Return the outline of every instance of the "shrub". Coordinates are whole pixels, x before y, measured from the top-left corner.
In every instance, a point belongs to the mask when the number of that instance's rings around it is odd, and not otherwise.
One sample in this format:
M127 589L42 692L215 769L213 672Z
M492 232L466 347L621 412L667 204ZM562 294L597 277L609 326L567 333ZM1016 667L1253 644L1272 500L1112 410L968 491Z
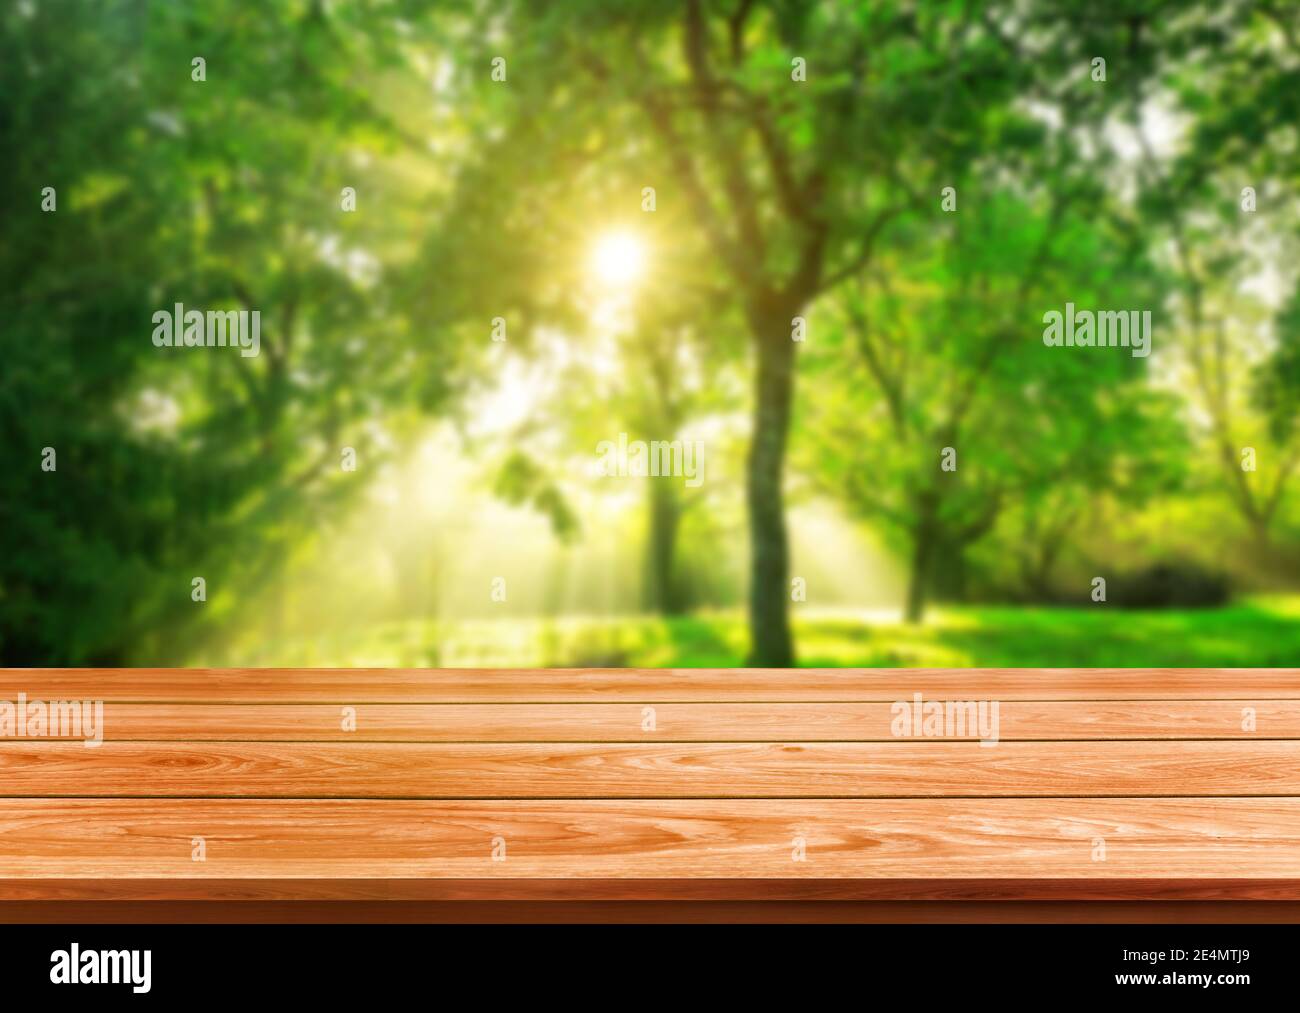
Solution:
M1181 608L1222 606L1230 599L1231 587L1226 575L1189 560L1161 561L1131 573L1118 576L1111 581L1108 588L1108 600L1111 604L1126 608Z

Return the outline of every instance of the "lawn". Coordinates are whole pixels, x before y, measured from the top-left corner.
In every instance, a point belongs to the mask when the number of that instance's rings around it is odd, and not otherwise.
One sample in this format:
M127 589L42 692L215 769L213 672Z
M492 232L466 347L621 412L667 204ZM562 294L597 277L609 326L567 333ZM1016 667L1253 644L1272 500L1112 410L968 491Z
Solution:
M1288 667L1300 665L1300 596L1254 598L1217 609L1128 611L1106 607L1058 608L999 606L937 608L923 626L907 626L891 615L796 612L795 628L801 666L931 667ZM363 636L335 634L269 644L232 646L228 655L192 659L192 664L501 667L728 667L743 664L746 636L743 617L736 611L667 619L657 617L525 619L438 624L433 622L390 624L373 628Z

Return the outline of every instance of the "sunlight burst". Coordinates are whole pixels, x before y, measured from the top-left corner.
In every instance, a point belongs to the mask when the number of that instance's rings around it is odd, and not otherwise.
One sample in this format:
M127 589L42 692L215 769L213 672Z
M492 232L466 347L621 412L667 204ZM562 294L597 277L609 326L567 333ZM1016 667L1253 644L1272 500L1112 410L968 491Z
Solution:
M635 283L643 273L645 264L645 252L643 244L635 235L625 232L613 232L600 237L593 250L591 261L592 272L601 283L612 288L626 288Z

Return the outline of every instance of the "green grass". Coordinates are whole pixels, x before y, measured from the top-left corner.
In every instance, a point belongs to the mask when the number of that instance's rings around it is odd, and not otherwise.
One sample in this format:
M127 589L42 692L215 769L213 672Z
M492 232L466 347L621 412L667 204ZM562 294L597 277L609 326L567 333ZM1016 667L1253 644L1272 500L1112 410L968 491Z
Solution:
M868 626L840 621L816 622L798 630L801 665L1040 667L1286 667L1300 664L1300 598L1259 599L1217 609L1127 611L1103 608L1041 608L985 607L944 609L920 630L893 623Z
M795 627L799 661L802 666L929 667L1288 667L1300 665L1300 596L1252 599L1218 609L1126 611L1100 605L1090 608L958 607L935 610L924 626L909 626L887 616L820 615L796 610ZM747 637L742 615L730 612L669 619L650 617L617 618L515 619L461 623L401 623L376 627L361 637L318 637L233 652L221 658L194 659L191 663L236 664L492 667L729 667L743 664Z

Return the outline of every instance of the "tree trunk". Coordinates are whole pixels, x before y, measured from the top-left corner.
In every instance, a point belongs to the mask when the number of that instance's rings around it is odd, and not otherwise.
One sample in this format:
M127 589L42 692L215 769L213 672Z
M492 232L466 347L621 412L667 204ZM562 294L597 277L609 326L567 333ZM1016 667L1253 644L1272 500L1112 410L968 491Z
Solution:
M914 541L913 555L909 580L905 614L906 623L916 624L923 620L926 602L927 582L930 566L932 540L928 533L917 531Z
M676 615L682 611L674 576L675 549L681 511L676 494L669 483L672 479L648 479L649 507L647 550L645 581L645 602L648 609L663 615Z
M750 665L761 667L791 667L795 660L789 621L789 565L782 482L793 386L794 343L789 336L789 317L771 313L756 330L757 365L754 424L747 465L747 495L751 548L749 611L751 642Z
M929 591L939 530L934 515L935 505L931 496L922 494L917 512L917 520L913 529L913 548L905 612L905 622L914 624L923 621Z

